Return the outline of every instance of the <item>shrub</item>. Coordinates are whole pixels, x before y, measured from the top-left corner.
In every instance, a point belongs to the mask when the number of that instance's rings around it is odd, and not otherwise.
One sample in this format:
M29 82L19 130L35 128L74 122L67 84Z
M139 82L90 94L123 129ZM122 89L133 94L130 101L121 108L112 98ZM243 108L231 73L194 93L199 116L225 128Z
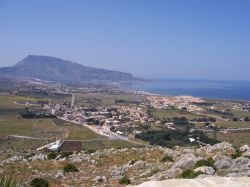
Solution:
M9 177L5 176L1 176L3 177L0 177L0 187L17 187L17 183L15 178L13 177L7 176Z
M200 176L200 172L195 172L191 170L186 170L182 172L181 177L187 179L191 179L196 178L199 174Z
M207 166L215 168L214 164L215 162L211 157L206 160L202 160L198 161L195 165L195 169L196 168L204 166Z
M53 152L52 152L47 155L47 156L49 160L55 159L57 156L57 154Z
M129 164L132 165L136 163L137 161L138 160L134 159L130 161Z
M49 185L48 181L46 179L40 178L36 178L32 180L30 185L33 187L48 187Z
M62 152L61 155L62 158L67 158L72 154L74 153L71 152Z
M72 164L66 164L63 169L63 170L65 173L68 172L78 172L79 170Z
M87 154L95 153L97 151L93 149L90 149L85 152Z
M235 150L237 151L233 154L231 156L232 159L235 159L242 156L242 152L239 150Z
M162 157L160 161L163 162L173 162L173 158L169 156L165 155L167 156Z
M131 183L130 179L128 177L124 176L119 180L119 182L120 184L127 185Z

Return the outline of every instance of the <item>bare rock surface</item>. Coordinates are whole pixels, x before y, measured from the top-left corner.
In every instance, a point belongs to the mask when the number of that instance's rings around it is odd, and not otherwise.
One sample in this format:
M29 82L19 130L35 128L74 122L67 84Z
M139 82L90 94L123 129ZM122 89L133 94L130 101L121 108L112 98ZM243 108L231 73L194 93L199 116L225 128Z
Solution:
M203 167L199 167L194 170L196 172L201 172L203 174L210 175L214 175L215 174L215 170L211 167L205 166L201 166Z
M246 177L236 178L227 177L229 178L223 177L208 177L206 178L186 179L172 179L160 181L151 181L143 183L137 186L138 187L184 187L249 187L250 185L250 178Z
M227 142L221 142L223 143L219 143L212 146L211 145L207 145L206 151L209 153L216 152L224 153L226 154L230 154L235 152L235 150L232 145L233 144L231 144Z

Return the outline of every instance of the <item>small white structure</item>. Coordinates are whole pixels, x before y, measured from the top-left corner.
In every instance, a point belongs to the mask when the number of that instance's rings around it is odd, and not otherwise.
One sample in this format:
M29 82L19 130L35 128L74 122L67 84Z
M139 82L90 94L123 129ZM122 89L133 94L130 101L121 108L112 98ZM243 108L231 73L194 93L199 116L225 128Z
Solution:
M189 140L191 143L196 141L195 140L194 138L193 138L189 138Z
M63 144L63 141L59 140L56 141L51 143L50 143L37 149L37 151L40 151L44 149L48 149L50 151L58 151Z
M47 149L50 151L58 151L62 145L64 143L60 140L59 140L58 141L57 140L54 144Z
M124 133L120 131L116 131L116 133L120 135L124 135Z

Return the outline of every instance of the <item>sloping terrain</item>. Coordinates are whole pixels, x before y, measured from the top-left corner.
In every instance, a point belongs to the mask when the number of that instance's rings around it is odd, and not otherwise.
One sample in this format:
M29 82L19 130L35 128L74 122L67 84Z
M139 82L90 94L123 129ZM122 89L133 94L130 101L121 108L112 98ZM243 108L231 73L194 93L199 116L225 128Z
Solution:
M53 57L45 56L30 55L25 58L12 67L0 68L0 75L19 79L22 78L32 78L44 80L48 81L52 81L64 83L77 83L89 81L98 81L119 82L123 82L136 80L135 79L132 74L115 71L108 70L95 68L84 66L80 64L71 62L71 61L61 59Z

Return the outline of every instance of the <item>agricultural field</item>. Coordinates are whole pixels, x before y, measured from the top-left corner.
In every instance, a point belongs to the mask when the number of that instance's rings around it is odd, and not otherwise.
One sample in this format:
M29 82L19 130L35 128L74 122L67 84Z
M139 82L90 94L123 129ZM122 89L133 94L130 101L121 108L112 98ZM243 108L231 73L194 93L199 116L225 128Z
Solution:
M250 133L230 133L226 134L218 134L216 135L216 139L223 142L223 141L231 143L234 147L239 148L244 145L247 144L249 144L250 140ZM212 134L211 134L207 134L211 137L215 136Z
M110 105L114 104L116 100L131 101L140 101L144 98L143 97L135 94L126 94L104 93L94 93L90 94L75 94L75 104L86 107L97 107L103 105Z
M190 119L197 118L206 117L206 115L201 115L185 111L183 111L175 109L152 109L152 114L156 117L161 119L164 118L182 117L187 117L185 118Z
M18 136L27 136L33 138L38 138L41 140L27 140L2 142L0 145L0 149L10 149L15 152L16 151L22 151L30 149L35 149L43 145L56 139L75 140L79 140L83 142L83 150L94 149L101 149L114 147L115 148L133 147L137 145L132 143L124 141L118 141L108 140L108 138L97 134L85 127L61 120L56 118L52 119L21 119L18 114L25 109L26 106L14 104L15 101L44 101L48 101L57 103L64 102L62 101L70 102L71 98L65 98L65 100L62 98L45 98L43 99L39 98L25 97L5 95L0 95L0 137L3 137L11 135ZM90 94L89 96L82 96L85 98L91 98ZM126 96L122 97L122 98L133 99ZM116 97L117 96L111 96L111 98Z
M89 129L83 126L78 125L67 122L60 119L52 119L53 123L59 128L64 130L66 132L65 139L70 140L84 140L101 139L106 139L106 137L99 135L93 132Z
M250 128L250 122L234 122L231 121L227 122L216 122L215 124L222 127L229 128Z

